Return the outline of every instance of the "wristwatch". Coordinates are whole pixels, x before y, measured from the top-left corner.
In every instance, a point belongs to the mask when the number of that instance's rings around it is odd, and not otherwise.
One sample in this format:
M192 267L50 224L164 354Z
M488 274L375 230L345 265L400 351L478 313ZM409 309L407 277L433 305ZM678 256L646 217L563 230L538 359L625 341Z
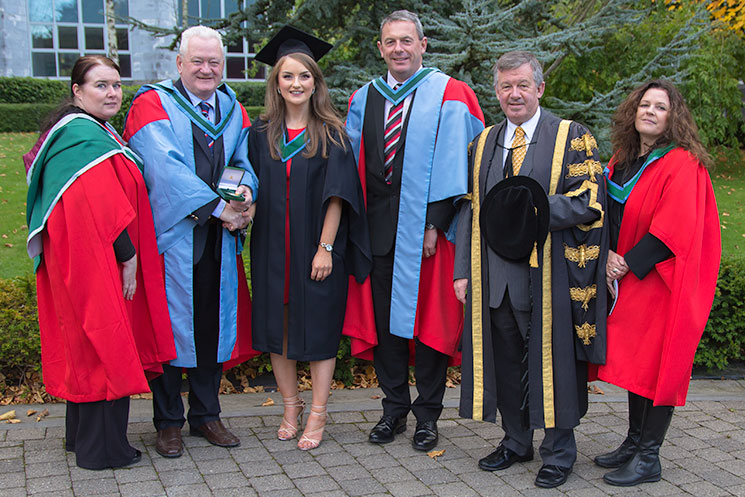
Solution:
M431 223L427 223L425 226L425 230L429 230L436 229L436 227L435 225Z
M318 244L328 252L332 252L333 248L333 245L327 243L321 242Z

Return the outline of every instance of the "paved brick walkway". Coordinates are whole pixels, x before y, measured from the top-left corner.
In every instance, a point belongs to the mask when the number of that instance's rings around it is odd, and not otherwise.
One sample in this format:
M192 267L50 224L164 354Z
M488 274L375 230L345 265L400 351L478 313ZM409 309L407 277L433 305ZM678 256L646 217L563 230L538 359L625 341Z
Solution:
M378 389L334 392L329 406L330 418L322 446L311 452L300 452L293 442L277 441L275 432L281 417L280 397L277 393L222 396L224 422L243 440L239 448L227 449L210 446L204 439L192 437L184 429L185 455L177 459L164 459L155 453L149 400L132 401L129 431L130 442L143 451L143 461L130 468L90 472L76 467L73 455L64 452L64 405L2 407L0 413L15 407L23 422L18 424L0 424L0 496L189 496L404 496L495 496L570 495L575 497L606 495L745 495L745 381L693 381L687 406L677 409L662 452L663 481L625 489L605 485L601 480L604 470L591 464L592 456L615 447L626 433L626 393L601 383L606 395L591 395L590 409L576 433L579 455L568 482L557 490L539 489L532 484L541 461L516 464L507 470L491 474L477 469L477 460L490 452L503 434L494 424L459 419L456 412L458 390L448 390L440 423L440 448L446 452L436 460L412 449L410 443L415 421L410 417L408 431L390 444L381 447L367 442L367 433L381 415ZM29 408L40 410L47 406L51 415L37 423L24 415ZM277 406L260 407L265 398L272 397ZM535 441L536 449L542 435L538 432Z

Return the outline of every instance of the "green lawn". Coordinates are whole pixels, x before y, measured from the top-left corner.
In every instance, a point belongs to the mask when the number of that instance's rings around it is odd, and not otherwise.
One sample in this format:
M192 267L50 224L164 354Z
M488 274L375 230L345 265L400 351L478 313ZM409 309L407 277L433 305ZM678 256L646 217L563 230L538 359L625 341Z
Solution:
M745 150L720 153L716 166L712 172L712 177L719 210L723 247L723 255L728 256L743 257L745 244Z
M32 261L28 257L25 246L28 230L26 224L26 198L27 188L25 178L25 169L21 158L33 145L37 138L37 133L1 133L0 138L0 241L0 278L8 278L31 273L33 269Z
M2 242L0 249L0 278L7 278L32 273L32 261L26 256L25 243L28 231L26 225L25 210L26 188L24 168L20 157L32 147L37 137L35 133L0 133L0 235ZM745 151L729 151L720 155L716 166L712 173L720 214L723 240L723 255L743 256L745 245Z

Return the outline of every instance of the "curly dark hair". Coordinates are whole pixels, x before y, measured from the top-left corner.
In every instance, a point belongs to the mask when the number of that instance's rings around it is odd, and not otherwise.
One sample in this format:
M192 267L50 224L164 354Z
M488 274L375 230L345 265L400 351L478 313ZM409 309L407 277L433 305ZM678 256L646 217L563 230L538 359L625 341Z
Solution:
M641 152L640 136L635 126L636 116L640 102L648 89L657 88L666 92L670 101L666 129L653 145L652 149L665 147L673 143L691 153L705 168L710 168L712 164L711 157L704 147L700 140L697 127L681 93L670 81L658 79L649 81L632 91L630 95L618 107L612 121L611 140L617 167L621 168L634 162Z

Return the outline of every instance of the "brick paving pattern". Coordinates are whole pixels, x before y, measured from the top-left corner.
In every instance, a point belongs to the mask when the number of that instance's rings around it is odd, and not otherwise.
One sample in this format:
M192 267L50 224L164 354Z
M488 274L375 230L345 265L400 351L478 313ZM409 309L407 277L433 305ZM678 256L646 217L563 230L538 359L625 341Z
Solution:
M64 405L47 406L51 416L38 423L24 416L27 408L41 409L37 406L12 406L0 408L0 413L14 408L24 422L14 425L0 424L0 497L30 496L134 496L200 497L255 496L384 496L516 496L569 495L576 497L607 495L644 495L745 496L745 381L711 381L693 381L687 405L677 409L661 453L663 481L629 488L610 487L602 482L603 469L592 464L592 457L617 447L627 428L625 393L603 384L606 395L591 395L590 410L576 431L579 456L568 482L557 489L540 489L534 486L534 477L540 466L537 449L534 461L516 464L504 471L491 473L478 470L477 460L492 451L503 434L498 425L461 419L456 413L458 390L448 390L444 410L439 423L440 441L438 448L446 452L436 460L410 447L415 421L410 415L408 430L391 444L380 446L367 443L367 434L382 413L376 389L334 392L329 405L329 421L322 446L312 452L297 451L294 441L282 442L275 438L281 415L281 406L260 407L267 396L280 403L279 393L222 396L224 422L242 441L240 448L227 449L212 446L202 438L188 436L188 426L184 430L185 455L177 459L164 459L154 452L155 434L149 420L149 400L132 401L129 431L130 443L143 451L142 461L132 467L113 470L91 471L75 467L74 455L64 451ZM543 434L536 432L536 450Z

